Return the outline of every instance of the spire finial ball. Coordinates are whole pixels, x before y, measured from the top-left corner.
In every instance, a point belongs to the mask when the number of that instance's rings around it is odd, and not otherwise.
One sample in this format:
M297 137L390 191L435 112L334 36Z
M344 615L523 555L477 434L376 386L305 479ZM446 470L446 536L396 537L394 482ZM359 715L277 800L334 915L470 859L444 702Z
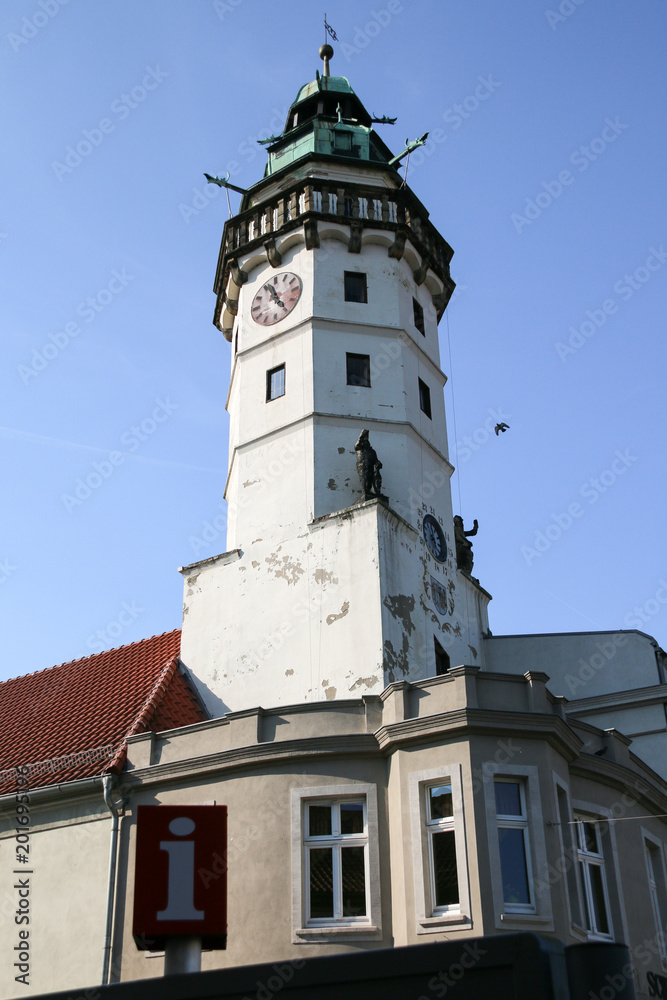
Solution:
M329 60L333 57L334 53L333 47L328 44L323 44L319 49L319 55L322 60Z

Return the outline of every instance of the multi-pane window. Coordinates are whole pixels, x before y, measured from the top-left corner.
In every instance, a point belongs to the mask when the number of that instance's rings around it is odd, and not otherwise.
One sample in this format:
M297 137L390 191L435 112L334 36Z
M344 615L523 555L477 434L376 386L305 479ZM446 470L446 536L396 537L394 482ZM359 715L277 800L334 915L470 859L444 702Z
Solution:
M657 939L663 961L667 961L667 942L665 934L667 927L667 889L665 881L665 873L659 845L654 841L645 839L646 861L650 895L657 932Z
M496 778L494 785L503 897L506 911L523 912L534 912L530 871L530 857L528 835L528 822L524 783L518 780Z
M413 305L414 325L421 334L425 336L424 311L420 303L413 297Z
M428 849L432 911L436 914L459 908L460 901L457 862L454 812L451 783L444 780L441 784L426 786L426 828L428 840Z
M370 368L370 356L351 353L346 353L346 366L347 384L355 386L371 387Z
M430 420L432 416L430 394L430 388L420 379L418 379L419 389L419 398L420 408Z
M364 303L368 303L367 292L367 277L365 273L344 271L344 278L345 301Z
M285 365L283 364L275 368L267 371L266 380L266 402L270 401L285 395Z
M584 909L585 926L591 934L610 936L611 930L607 890L604 867L604 859L601 842L599 823L582 817L575 817L575 824L577 839L577 859Z
M471 920L470 895L468 880L461 765L452 762L446 769L440 767L424 771L414 772L409 775L409 789L416 926L418 934L438 933L449 926L469 924Z
M365 799L305 802L304 837L306 884L306 924L338 921L343 923L366 921L368 912L368 837Z

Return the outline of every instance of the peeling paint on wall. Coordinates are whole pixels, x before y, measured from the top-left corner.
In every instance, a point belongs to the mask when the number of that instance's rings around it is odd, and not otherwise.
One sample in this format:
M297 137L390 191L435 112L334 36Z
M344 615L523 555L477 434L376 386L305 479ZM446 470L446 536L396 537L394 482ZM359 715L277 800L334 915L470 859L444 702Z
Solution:
M395 650L391 641L387 639L384 642L384 651L383 668L390 682L395 682L398 672L404 676L409 673L408 656L409 643L407 635L403 634L402 647L399 653Z
M260 482L260 480L255 480L251 481L249 480L243 483L243 487L244 489L252 485L256 484Z
M331 490L337 490L337 485L334 479L330 478L327 485L327 488Z
M299 578L305 572L300 563L292 559L288 556L284 556L280 560L276 553L270 556L266 557L265 561L276 577L285 579L288 585L292 584L296 584Z
M294 670L292 669L287 669L285 672L285 676L291 676L294 674Z
M333 700L336 695L336 688L332 686L327 686L330 682L327 680L322 680L322 687L325 688L325 695L328 700Z
M377 676L371 676L366 678L362 677L358 678L355 682L349 689L349 691L354 691L356 688L364 686L367 689L371 688L378 683L379 679Z
M414 609L415 605L415 600L414 596L398 595L393 596L387 595L383 602L384 605L395 619L402 621L404 628L408 634L411 634L415 627L411 617L411 613Z
M338 454L344 454L346 450L345 447L338 447Z
M337 584L338 580L334 573L321 568L317 568L314 573L314 579L316 583L324 585L328 583Z
M469 644L468 643L468 647L472 653L473 657L477 660L478 654L477 649L471 645Z
M340 614L331 614L327 616L326 620L326 624L329 625L340 619L341 619L347 615L349 610L349 601L343 603Z

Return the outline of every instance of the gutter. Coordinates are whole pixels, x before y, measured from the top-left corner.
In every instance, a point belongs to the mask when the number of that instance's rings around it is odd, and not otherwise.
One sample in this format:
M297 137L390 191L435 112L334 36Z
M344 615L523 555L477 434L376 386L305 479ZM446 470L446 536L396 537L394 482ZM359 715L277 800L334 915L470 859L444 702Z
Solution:
M107 985L109 980L112 946L113 920L115 899L119 820L126 800L122 795L114 802L112 798L112 792L117 791L118 779L116 775L107 773L102 776L104 800L111 814L112 819L110 843L107 889L107 899L105 933L103 956L102 985Z

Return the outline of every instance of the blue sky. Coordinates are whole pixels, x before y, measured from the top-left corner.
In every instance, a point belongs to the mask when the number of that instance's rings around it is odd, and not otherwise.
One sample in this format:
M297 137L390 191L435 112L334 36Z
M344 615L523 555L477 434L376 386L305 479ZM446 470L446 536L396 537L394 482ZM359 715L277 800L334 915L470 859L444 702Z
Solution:
M0 10L3 156L0 240L3 346L0 429L3 469L0 594L5 652L0 677L15 676L180 626L182 589L177 567L224 550L224 535L206 527L220 514L226 469L229 345L212 325L213 277L227 208L225 194L206 185L202 173L230 170L241 187L260 179L266 155L255 139L279 129L300 85L315 77L323 13L306 2L249 0L3 0ZM432 140L411 158L408 181L455 252L451 270L459 288L440 327L456 512L479 520L474 572L493 595L489 620L494 634L638 627L667 642L667 524L664 516L666 205L664 194L667 6L663 0L466 1L398 0L373 4L330 0L326 15L339 36L331 73L347 76L369 111L399 117L396 126L377 126L390 149L430 129ZM500 416L511 426L504 436L488 433ZM89 495L75 496L77 483L93 475Z

